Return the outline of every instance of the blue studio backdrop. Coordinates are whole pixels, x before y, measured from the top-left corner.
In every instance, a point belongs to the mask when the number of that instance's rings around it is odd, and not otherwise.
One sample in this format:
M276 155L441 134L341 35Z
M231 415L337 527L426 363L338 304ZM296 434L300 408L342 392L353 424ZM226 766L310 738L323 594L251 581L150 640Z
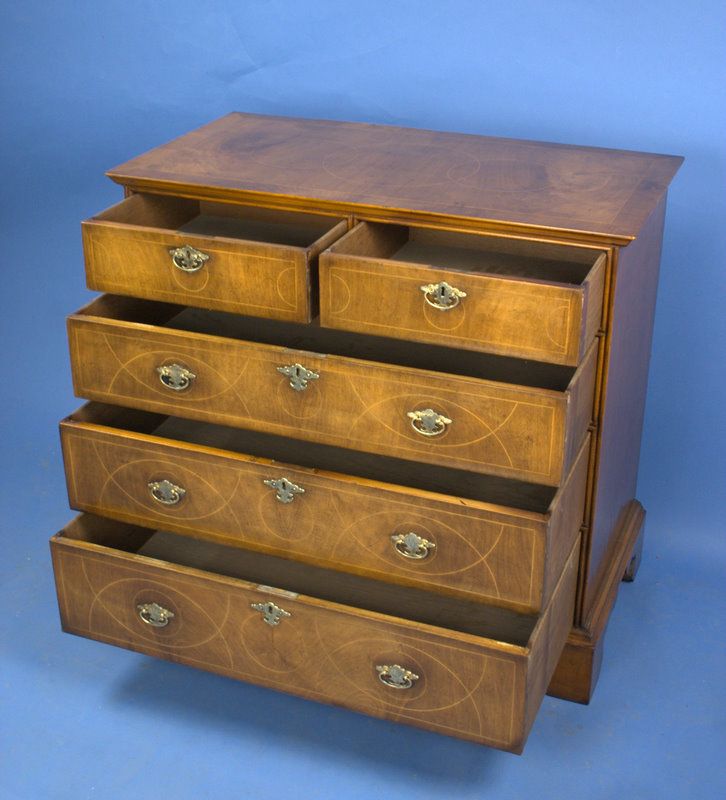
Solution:
M724 254L726 250L726 7L721 0L624 2L427 0L341 2L138 0L4 0L0 9L2 268L2 411L0 607L0 797L9 800L172 797L177 798L505 798L708 798L726 795L724 768L724 490L726 483L724 427ZM105 169L232 110L381 123L684 155L687 160L672 185L669 199L638 494L648 511L645 561L635 584L623 588L609 628L601 680L589 708L547 698L522 758L289 697L60 633L46 539L69 519L56 422L78 405L70 384L64 316L86 302L79 221L119 199L119 189L102 175Z

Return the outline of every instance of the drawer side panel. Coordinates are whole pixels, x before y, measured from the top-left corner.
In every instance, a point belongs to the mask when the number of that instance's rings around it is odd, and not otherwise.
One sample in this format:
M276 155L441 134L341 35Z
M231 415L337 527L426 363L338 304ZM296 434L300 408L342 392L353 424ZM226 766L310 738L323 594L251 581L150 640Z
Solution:
M580 548L580 541L579 537L569 557L551 600L532 636L527 678L525 737L528 735L549 683L559 660L573 624L575 597Z
M585 506L592 441L588 436L575 460L574 464L553 505L548 526L546 568L543 593L543 606L547 604L559 580L574 543L577 539L585 521Z

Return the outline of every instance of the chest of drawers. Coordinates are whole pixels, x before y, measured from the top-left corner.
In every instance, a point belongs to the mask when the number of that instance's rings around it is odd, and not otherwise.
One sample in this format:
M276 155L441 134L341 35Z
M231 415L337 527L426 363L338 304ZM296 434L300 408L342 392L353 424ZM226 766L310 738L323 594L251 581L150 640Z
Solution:
M68 319L74 391L88 402L60 424L71 507L83 512L51 541L62 625L67 631L347 708L520 753L545 693L587 703L597 680L606 626L622 578L635 577L645 515L635 490L666 193L680 158L355 124L232 114L110 171L126 199L82 224L88 286L105 293Z

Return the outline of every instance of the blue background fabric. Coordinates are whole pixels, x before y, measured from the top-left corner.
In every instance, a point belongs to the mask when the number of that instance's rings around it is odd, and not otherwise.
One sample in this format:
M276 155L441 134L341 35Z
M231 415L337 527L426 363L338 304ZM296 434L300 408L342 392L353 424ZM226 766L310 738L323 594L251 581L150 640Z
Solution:
M487 2L410 0L349 3L254 0L247 2L5 0L0 24L2 231L0 372L2 376L0 618L0 795L8 800L110 798L418 798L693 798L725 796L724 563L724 452L724 256L726 245L726 8L721 1ZM635 584L623 586L608 632L601 680L589 708L546 698L522 758L264 690L63 634L59 628L46 539L69 519L56 426L58 420L81 403L72 394L63 317L87 301L78 221L119 199L119 189L102 175L105 169L232 110L382 123L685 155L687 159L670 192L638 494L648 510L645 562Z

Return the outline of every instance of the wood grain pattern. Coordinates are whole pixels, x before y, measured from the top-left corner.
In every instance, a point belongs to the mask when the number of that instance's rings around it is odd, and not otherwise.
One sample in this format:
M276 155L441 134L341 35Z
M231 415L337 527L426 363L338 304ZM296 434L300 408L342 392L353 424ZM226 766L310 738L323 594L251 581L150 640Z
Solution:
M566 482L543 514L373 480L337 473L323 460L317 459L315 469L283 464L248 454L163 437L168 424L143 434L124 428L124 414L115 425L104 420L104 408L94 404L60 424L71 507L148 527L157 527L226 544L239 544L269 553L405 585L435 588L448 594L478 599L527 612L536 612L546 606L582 523L589 445L584 445ZM411 560L397 554L390 537L412 531L436 545L427 559ZM148 483L166 478L187 491L180 504L163 507L149 494ZM284 477L306 490L290 504L280 503L264 481ZM290 442L288 460L294 463L294 442Z
M110 300L105 297L69 319L68 327L75 392L79 397L246 428L473 471L510 477L548 485L559 485L572 464L566 458L566 441L583 441L587 430L582 414L572 407L572 396L588 410L592 406L594 346L574 376L568 390L561 393L332 356L140 324L106 316ZM441 436L424 437L412 427L408 412L431 408L453 421ZM183 365L197 376L190 388L182 393L169 390L159 381L157 367L173 363ZM321 376L302 391L294 391L276 368L298 362ZM589 380L589 385L576 392L580 380Z
M606 257L597 250L483 236L437 232L362 222L320 256L320 304L321 324L328 327L446 345L574 366L583 358L599 327ZM444 281L467 294L456 307L444 311L431 307L420 287ZM384 229L393 227L398 236Z
M269 205L279 205L389 220L426 222L441 227L456 225L474 229L502 227L532 233L544 229L585 233L593 240L626 243L634 238L683 160L676 157L383 126L234 113L119 166L107 173L113 180L134 189Z
M583 620L588 614L611 562L610 554L615 546L630 504L635 498L647 385L665 209L665 198L654 210L640 237L628 248L617 252L613 274L606 346L597 457L597 479L587 542L587 563L583 566L585 582L582 612Z
M311 294L312 285L317 283L317 256L321 250L345 232L347 222L319 216L245 209L239 206L204 205L179 198L161 198L138 193L82 224L87 283L93 289L250 315L306 322L310 320L317 307L317 297ZM173 265L169 249L189 245L207 254L209 259L198 272L184 272ZM211 233L203 234L205 220Z
M589 704L599 677L604 651L604 636L594 641L580 635L575 629L569 636L560 656L558 663L547 690L547 695L583 704Z
M642 544L645 516L645 510L636 499L628 504L613 535L615 543L610 552L605 577L599 582L586 617L577 623L570 634L547 691L551 695L572 701L588 704L594 692L602 663L607 626L615 604L622 581L633 556Z
M565 564L550 604L532 634L529 644L531 658L525 700L525 729L530 730L557 665L572 626L574 613L574 598L579 557L579 538ZM573 585L566 591L562 591L562 585L568 585L571 580Z
M63 626L72 632L308 697L519 752L545 692L587 702L597 679L606 625L645 513L634 498L666 190L682 158L359 124L232 114L110 171L128 199L83 224L89 286L110 292L68 320L76 393L120 406L89 404L62 425L71 503L116 519L82 515L51 542ZM415 527L438 544L432 559L407 565L390 549L390 532ZM443 313L425 307L420 285L444 279L469 294L459 308ZM376 678L376 660L403 663L422 676L413 690L393 693ZM183 242L212 253L210 268L189 276L172 268L167 249ZM453 420L441 437L423 438L411 428L405 412L428 407ZM148 496L148 480L170 477L189 490L178 507L161 509ZM291 476L307 490L287 507L276 502L261 480L269 474ZM198 375L188 392L172 393L159 382L155 367L175 362ZM169 628L151 629L136 616L136 603L155 599L175 611ZM320 374L304 392L294 392L275 367L298 362ZM264 624L248 603L272 598L294 614L275 629ZM322 323L315 318L322 291Z
M574 549L550 605L539 620L526 647L462 633L317 598L271 591L250 582L110 548L87 517L77 539L72 525L51 541L64 630L262 685L509 750L522 751L535 708L543 698L535 696L548 679L548 649L561 649L574 598L576 555ZM376 664L400 664L420 675L411 690L397 691L385 686L377 679ZM176 615L166 628L152 628L138 619L137 604L159 602ZM250 603L274 601L292 615L275 628L265 624ZM125 541L144 541L150 535L129 530Z

